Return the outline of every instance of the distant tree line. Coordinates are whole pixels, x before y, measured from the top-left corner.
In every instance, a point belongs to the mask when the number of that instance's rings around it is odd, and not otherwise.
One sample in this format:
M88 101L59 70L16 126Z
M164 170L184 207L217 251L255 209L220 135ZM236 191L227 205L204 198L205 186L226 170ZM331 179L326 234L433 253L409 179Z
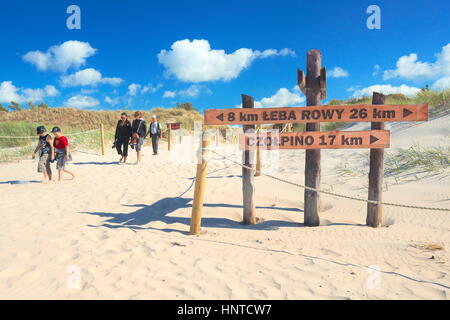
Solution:
M183 109L189 111L194 111L192 110L198 111L198 108L194 108L191 102L187 101L189 102L182 103L178 102L177 101L176 108L181 109Z
M10 101L12 102L5 108L1 103L0 106L0 111L8 112L9 111L22 111L23 109L20 105L20 104L14 101ZM32 101L29 101L28 104L29 108L27 109L33 110L37 108L47 109L50 108L48 105L43 102L36 106Z

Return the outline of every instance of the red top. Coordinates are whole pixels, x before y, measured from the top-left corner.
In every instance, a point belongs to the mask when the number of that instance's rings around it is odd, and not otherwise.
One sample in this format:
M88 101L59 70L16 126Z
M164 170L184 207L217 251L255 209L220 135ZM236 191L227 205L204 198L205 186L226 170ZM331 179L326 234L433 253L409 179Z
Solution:
M54 139L54 147L60 150L61 149L62 149L69 145L68 143L68 139L64 136L62 136L58 138L56 136Z

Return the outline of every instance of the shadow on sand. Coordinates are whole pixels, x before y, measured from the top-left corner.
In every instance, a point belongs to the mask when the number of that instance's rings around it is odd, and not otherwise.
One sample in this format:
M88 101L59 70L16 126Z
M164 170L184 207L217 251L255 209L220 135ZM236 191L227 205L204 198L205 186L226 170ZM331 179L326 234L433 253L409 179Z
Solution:
M16 185L25 184L38 183L42 183L42 181L34 180L13 180L9 181L0 181L0 184L11 184Z
M119 165L119 162L98 162L92 161L90 162L73 162L70 164L77 165Z
M160 221L168 224L179 223L190 226L190 217L173 217L168 215L181 208L192 208L192 198L172 197L166 197L150 205L141 204L131 205L125 205L123 206L139 208L135 211L130 213L85 212L80 212L83 213L108 218L100 227L119 228L142 229L150 229L168 232L174 232L187 233L176 229L162 229L146 226L149 222ZM279 227L297 227L303 225L300 223L278 220L266 220L254 225L244 225L237 221L225 218L205 217L202 220L202 227L247 229L256 230L275 230ZM242 209L243 206L220 203L205 203L203 207L222 208L238 208ZM263 209L280 210L294 212L302 212L302 210L295 208L288 208L257 206L256 209Z
M180 208L188 208L192 207L191 202L192 198L168 197L159 200L151 205L138 204L124 206L139 208L135 211L130 213L81 212L82 213L110 218L99 226L89 225L89 227L127 228L135 232L138 230L146 230L152 232L157 232L162 231L171 233L166 235L159 233L160 236L184 239L186 238L179 236L171 232L176 232L185 235L189 233L174 229L167 228L161 229L153 227L143 226L150 222L155 221L161 221L168 224L179 223L189 225L191 218L179 217L170 217L169 214ZM256 230L275 230L279 227L300 227L304 224L292 222L276 220L267 220L255 225L245 226L236 221L224 218L214 218L208 217L202 219L202 226L206 227L225 228L232 228ZM191 239L198 241L203 241L222 244L263 251L298 256L316 261L324 261L342 267L356 267L366 271L374 267L368 266L351 263L341 262L327 258L299 253L295 253L281 249L275 249L253 246L218 240L196 237ZM449 290L449 286L445 284L432 281L419 279L408 275L393 271L380 270L376 269L375 271L388 275L394 276L418 283L431 284ZM205 204L205 207L230 208L243 208L238 205L218 204ZM260 207L256 208L283 210L297 212L303 212L296 208ZM331 223L327 226L339 225L363 226L363 225L344 223Z

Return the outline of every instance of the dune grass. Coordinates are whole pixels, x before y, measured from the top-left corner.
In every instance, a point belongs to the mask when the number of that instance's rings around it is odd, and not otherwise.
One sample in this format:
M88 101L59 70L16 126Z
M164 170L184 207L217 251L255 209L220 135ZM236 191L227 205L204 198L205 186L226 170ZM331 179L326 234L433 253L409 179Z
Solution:
M385 176L394 176L402 173L409 172L413 170L418 171L423 171L429 173L441 173L442 171L450 166L450 147L428 147L430 148L415 146L413 146L407 149L397 149L393 152L386 153L385 162Z
M113 131L115 127L122 111L100 111L84 110L68 108L35 108L33 109L25 109L15 112L8 112L0 111L0 122L21 122L45 125L56 124L67 129L75 130L76 129L83 130L98 129L100 124L104 125L105 129ZM150 110L144 111L144 119L149 119L153 114L157 115L161 124L165 127L166 121L180 122L183 129L192 130L194 127L194 121L202 121L203 117L195 110L187 110L179 108L156 108ZM130 120L133 120L134 111L125 111L128 115Z
M19 160L31 155L36 147L38 139L36 132L36 127L42 124L19 121L20 122L0 122L0 162ZM100 151L100 129L86 130L75 128L67 128L60 125L63 135L67 137L71 146L71 150L75 151L77 150ZM114 130L105 130L104 135L106 143L106 148L110 147L109 143L114 139ZM51 130L54 125L46 125L47 130Z
M412 180L418 180L430 174L440 174L450 167L450 147L427 147L413 146L407 149L402 149L386 150L385 154L384 169L384 176L387 178L391 177L398 183L402 178L411 176L416 178ZM336 166L336 172L338 176L346 178L353 177L367 176L369 169L367 157L362 166L358 167L349 166L345 161Z

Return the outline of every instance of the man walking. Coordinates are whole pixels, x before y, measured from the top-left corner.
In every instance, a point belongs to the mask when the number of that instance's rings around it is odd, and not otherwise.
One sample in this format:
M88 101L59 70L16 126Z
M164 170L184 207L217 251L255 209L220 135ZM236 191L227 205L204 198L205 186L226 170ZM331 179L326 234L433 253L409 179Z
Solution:
M158 146L159 138L161 138L162 131L162 127L160 123L157 120L156 114L152 116L152 121L150 127L149 133L152 140L153 154L153 155L157 155L158 153Z

